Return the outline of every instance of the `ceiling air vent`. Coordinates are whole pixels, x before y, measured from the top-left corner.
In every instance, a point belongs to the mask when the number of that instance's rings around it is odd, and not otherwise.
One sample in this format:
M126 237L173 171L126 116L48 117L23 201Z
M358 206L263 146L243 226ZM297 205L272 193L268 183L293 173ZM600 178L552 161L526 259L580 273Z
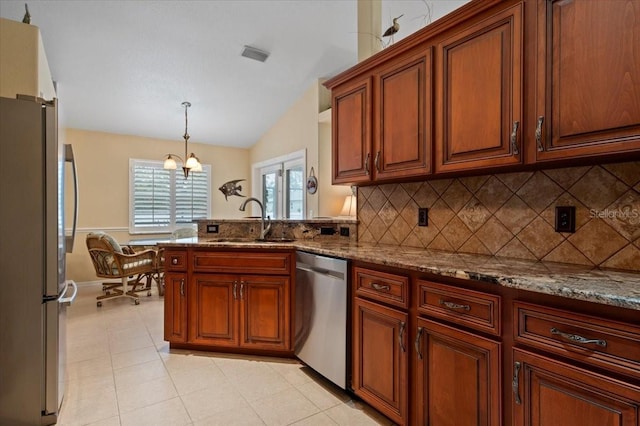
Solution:
M265 51L258 49L254 47L245 45L241 55L248 58L262 62L265 62L269 55L269 53Z

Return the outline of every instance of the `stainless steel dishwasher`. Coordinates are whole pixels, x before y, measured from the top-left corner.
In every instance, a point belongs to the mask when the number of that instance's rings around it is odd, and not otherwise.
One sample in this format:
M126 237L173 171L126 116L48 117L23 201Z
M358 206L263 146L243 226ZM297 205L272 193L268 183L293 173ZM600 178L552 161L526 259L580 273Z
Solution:
M340 387L346 390L347 378L347 260L332 258L298 251L296 262L296 292L295 353L298 358L310 367Z

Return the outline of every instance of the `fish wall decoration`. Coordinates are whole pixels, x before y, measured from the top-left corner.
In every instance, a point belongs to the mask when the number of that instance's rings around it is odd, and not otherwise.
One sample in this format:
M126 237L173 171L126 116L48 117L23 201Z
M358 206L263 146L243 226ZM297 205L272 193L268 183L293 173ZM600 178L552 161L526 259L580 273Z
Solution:
M247 197L239 193L242 191L242 186L237 184L247 179L239 179L237 180L228 181L218 188L224 195L226 201L228 198L228 196L234 196Z

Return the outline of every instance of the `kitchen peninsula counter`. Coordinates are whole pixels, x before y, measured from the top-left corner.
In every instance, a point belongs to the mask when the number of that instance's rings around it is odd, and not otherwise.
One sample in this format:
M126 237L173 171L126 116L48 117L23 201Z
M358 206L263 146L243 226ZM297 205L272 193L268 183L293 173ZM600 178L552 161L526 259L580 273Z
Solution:
M324 255L422 272L447 277L484 282L520 290L524 290L640 311L640 274L631 272L593 268L578 265L533 261L481 255L452 253L434 250L378 244L334 241L300 240L289 242L268 241L258 242L252 240L242 241L241 239L215 240L193 238L186 241L180 240L173 242L160 243L160 247L183 247L259 249L294 249Z

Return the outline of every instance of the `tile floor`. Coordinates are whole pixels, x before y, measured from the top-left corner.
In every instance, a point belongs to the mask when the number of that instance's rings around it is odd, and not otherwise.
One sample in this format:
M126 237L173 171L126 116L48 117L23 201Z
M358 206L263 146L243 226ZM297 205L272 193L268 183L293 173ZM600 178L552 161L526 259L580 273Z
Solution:
M80 287L78 298L68 311L68 347L66 391L58 425L130 426L153 425L385 425L392 424L365 404L352 400L349 395L297 361L289 359L243 356L171 349L163 339L163 301L154 290L151 297L141 296L138 307L125 298L105 301L102 308L96 308L95 297L102 290L100 285L85 285Z

